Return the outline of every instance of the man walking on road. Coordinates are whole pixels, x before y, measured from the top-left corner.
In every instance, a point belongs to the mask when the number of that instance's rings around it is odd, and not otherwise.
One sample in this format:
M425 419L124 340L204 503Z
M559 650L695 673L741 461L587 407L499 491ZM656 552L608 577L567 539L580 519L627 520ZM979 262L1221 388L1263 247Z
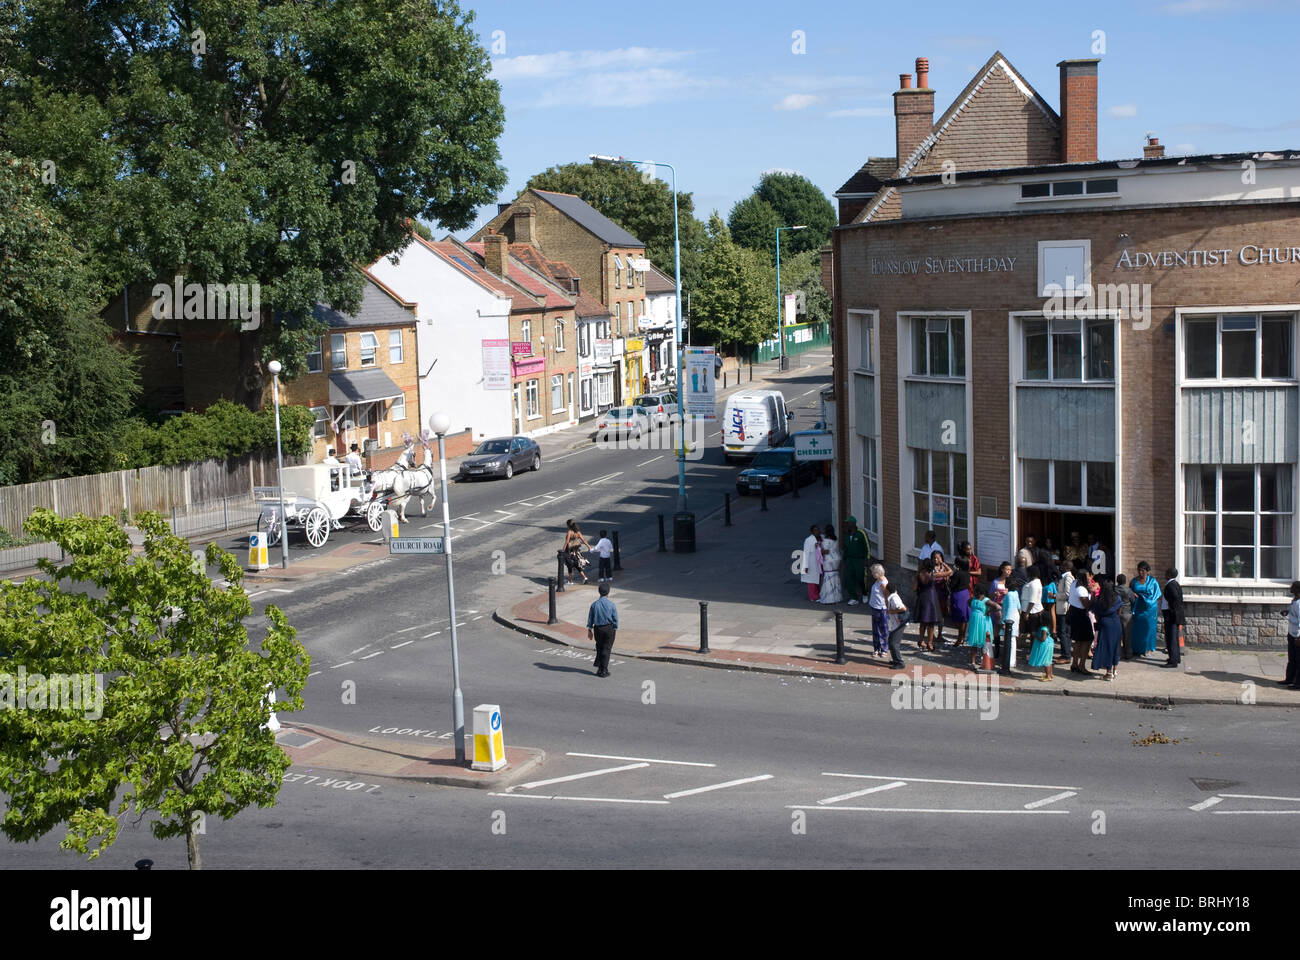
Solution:
M594 640L596 647L595 665L597 677L609 677L609 659L618 626L618 614L614 603L608 599L610 588L609 583L601 583L598 588L599 598L590 605L587 626L589 640Z
M845 522L847 526L842 554L843 567L842 574L844 594L850 605L858 604L862 595L866 565L869 555L869 548L865 535L856 525L856 518L850 515Z

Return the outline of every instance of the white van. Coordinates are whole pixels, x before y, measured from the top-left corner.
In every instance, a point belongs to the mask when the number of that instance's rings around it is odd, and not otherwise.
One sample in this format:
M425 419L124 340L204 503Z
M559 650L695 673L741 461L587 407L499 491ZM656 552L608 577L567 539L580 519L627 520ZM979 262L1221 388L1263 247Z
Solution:
M788 436L788 422L794 415L787 412L784 396L776 390L738 392L727 399L723 412L722 439L725 458L729 460L749 457L760 451L785 444Z

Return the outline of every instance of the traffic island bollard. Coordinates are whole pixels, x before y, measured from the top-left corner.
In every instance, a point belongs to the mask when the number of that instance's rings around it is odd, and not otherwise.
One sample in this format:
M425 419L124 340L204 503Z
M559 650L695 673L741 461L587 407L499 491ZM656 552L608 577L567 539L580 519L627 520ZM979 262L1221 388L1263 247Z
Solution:
M658 533L659 539L658 552L667 552L666 544L664 515L662 513L658 515Z
M565 588L564 582L565 580L565 575L564 550L557 550L557 573L554 581L558 584L558 591L563 592Z
M847 662L844 649L843 620L843 613L840 611L835 611L836 656L835 663L841 665Z
M619 540L619 534L617 530L612 532L613 555L613 570L618 571L622 569L621 564Z
M699 654L710 654L710 650L708 644L708 619L707 615L708 601L700 601L700 641Z
M134 865L137 870L151 870L154 862L152 859L145 858L136 861Z
M761 511L764 512L768 511L766 487L764 484L761 488Z
M556 578L552 577L548 579L549 608L547 625L555 625L558 621L556 603Z
M729 493L725 493L724 496L725 526L732 526L731 511L731 502Z

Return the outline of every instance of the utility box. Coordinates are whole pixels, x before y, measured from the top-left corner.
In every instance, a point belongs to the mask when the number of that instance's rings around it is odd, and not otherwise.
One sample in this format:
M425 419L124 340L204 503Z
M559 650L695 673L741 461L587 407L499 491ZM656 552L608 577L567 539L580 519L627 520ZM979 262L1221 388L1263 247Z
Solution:
M254 532L249 535L249 552L247 568L253 571L263 571L269 568L267 538L267 532Z
M507 765L505 756L502 720L499 706L486 704L475 707L473 714L473 735L474 745L472 769L486 771L499 771Z

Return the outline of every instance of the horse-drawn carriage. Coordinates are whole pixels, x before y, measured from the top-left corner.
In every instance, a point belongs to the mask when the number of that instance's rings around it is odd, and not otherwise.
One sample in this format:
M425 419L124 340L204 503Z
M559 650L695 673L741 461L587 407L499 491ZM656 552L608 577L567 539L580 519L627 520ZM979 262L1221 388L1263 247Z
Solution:
M283 478L284 523L280 517L280 489L273 487L259 487L254 491L262 507L257 529L268 534L268 546L277 544L285 528L293 526L301 527L308 542L317 549L326 543L331 529L341 529L344 518L364 516L372 494L364 474L353 473L347 464L322 464L284 467Z

